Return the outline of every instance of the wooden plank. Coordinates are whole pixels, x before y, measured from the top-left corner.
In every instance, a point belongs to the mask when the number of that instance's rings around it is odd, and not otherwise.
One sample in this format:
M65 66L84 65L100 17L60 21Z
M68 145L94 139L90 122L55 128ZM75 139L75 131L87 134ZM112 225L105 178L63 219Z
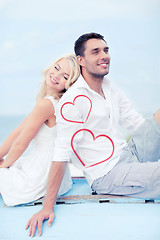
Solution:
M159 204L160 202L160 200L154 200L138 198L132 198L125 196L107 195L69 195L65 196L62 196L57 198L56 203L57 205L62 204L73 204L92 203L122 203L129 204L133 203L150 204ZM26 206L30 206L39 205L43 204L44 200L44 198L42 198L34 202L27 204L26 205ZM22 206L24 206L23 204Z
M158 204L160 203L160 199L154 200L138 198L134 198L125 196L109 195L106 194L102 195L95 194L91 193L91 190L85 178L83 177L76 177L72 178L73 181L73 185L71 190L66 194L62 196L57 197L56 204L73 204L92 203L127 203L125 204L133 203L137 203L146 204L144 203L151 204ZM36 201L27 204L17 205L20 206L29 206L42 205L44 201L44 198L41 198Z

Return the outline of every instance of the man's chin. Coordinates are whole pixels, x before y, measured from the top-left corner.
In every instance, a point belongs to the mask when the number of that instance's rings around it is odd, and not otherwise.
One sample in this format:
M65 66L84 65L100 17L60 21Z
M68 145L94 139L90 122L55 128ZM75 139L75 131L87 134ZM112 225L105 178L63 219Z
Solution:
M106 72L102 74L103 73L97 73L91 75L95 78L97 78L101 79L109 73L109 71Z

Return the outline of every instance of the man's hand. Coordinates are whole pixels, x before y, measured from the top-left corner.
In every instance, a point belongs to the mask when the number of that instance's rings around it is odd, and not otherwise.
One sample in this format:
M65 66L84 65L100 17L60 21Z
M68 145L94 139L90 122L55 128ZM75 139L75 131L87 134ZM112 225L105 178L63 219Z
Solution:
M52 162L51 167L49 173L47 185L47 189L45 199L43 206L43 208L41 211L34 215L32 217L28 222L26 226L26 229L30 228L29 229L29 236L32 236L32 238L35 234L36 227L38 226L38 232L40 237L42 233L42 227L43 221L48 219L48 225L49 227L52 223L55 217L53 210L56 199L57 194L63 177L64 175L65 168L67 164L66 160L65 162Z
M36 228L38 225L38 233L40 237L42 233L42 227L43 221L48 219L48 225L49 227L52 223L55 217L55 215L53 211L54 210L48 210L42 209L41 211L34 215L32 217L28 222L25 229L27 230L29 227L29 236L34 237Z

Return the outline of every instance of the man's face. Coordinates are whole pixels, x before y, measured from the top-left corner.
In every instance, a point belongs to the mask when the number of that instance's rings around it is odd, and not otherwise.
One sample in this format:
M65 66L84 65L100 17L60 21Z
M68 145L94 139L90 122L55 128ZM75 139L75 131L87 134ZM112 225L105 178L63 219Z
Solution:
M96 78L102 78L109 73L110 57L110 56L108 52L109 49L107 45L103 40L99 39L91 39L86 42L85 47L84 56L79 58L81 58L81 61L79 62L82 67L82 75L83 73L83 69L91 75Z

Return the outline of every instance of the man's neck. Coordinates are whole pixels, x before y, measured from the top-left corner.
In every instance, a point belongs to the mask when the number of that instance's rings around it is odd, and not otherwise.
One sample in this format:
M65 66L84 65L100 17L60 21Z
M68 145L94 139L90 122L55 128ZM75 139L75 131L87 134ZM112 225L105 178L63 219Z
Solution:
M102 88L103 77L101 78L97 78L92 76L88 74L83 74L82 72L82 75L84 79L91 89L98 93L100 95L104 98L105 98Z

